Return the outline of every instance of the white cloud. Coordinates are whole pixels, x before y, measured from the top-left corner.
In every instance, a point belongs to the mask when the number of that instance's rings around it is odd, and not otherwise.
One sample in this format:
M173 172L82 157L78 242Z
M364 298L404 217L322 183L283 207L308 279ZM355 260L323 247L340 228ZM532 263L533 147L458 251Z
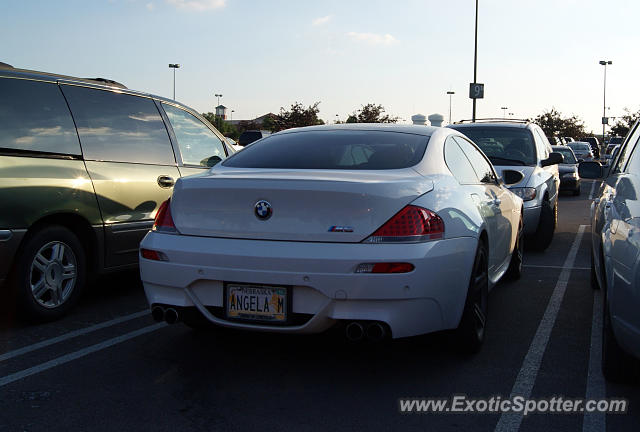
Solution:
M326 16L317 18L312 21L312 25L315 26L319 26L323 25L327 23L332 19L332 15L328 15Z
M155 7L154 3L151 2L146 4L146 8L150 11L152 11L156 8Z
M397 39L393 36L389 34L383 34L385 35L370 33L364 33L350 32L346 35L354 40L370 44L371 45L378 45L389 46L397 42Z
M165 0L170 4L171 4L180 9L190 10L195 11L203 11L207 10L223 8L225 6L226 0Z

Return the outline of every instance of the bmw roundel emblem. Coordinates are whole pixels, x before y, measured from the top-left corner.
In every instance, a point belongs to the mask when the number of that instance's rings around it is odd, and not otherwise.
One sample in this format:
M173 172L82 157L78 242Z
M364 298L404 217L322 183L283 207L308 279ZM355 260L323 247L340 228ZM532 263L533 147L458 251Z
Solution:
M270 203L264 200L260 200L255 204L254 208L254 212L257 218L261 220L266 220L271 217L273 212L272 207Z

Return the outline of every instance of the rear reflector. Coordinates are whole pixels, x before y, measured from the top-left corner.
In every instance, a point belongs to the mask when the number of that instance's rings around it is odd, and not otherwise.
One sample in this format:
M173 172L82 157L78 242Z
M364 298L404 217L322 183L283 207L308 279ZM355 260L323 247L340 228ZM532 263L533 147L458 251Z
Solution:
M142 257L149 260L160 261L168 261L168 258L163 252L152 250L141 248L140 251Z
M168 199L161 204L156 214L152 230L165 233L177 233L177 231L172 218L171 212L170 199Z
M405 273L410 272L414 270L414 265L410 263L364 263L357 266L355 273Z
M369 243L404 243L421 242L443 238L444 230L444 225L443 221L436 213L418 206L408 205L395 215L374 233L363 241Z

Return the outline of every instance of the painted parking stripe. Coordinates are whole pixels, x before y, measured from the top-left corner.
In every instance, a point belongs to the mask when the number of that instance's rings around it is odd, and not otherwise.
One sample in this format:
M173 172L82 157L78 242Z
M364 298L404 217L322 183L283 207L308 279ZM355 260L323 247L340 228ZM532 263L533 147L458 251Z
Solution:
M594 196L595 189L596 185L598 182L594 180L592 183L591 192L590 190L589 200L593 200Z
M523 267L540 268L562 269L566 268L562 266L546 265L541 265L523 264ZM569 269L574 270L589 270L592 268L588 267L578 267L574 266Z
M589 363L588 372L586 394L586 399L606 399L606 390L605 381L601 371L602 355L602 321L603 317L602 290L594 290L593 318L592 325ZM589 413L585 412L583 422L583 432L606 432L606 414L601 412L593 412Z
M573 243L563 265L562 270L541 321L527 353L512 389L510 397L522 396L527 400L531 395L547 345L563 300L568 282L585 229L587 225L580 225ZM524 417L522 412L503 412L494 430L498 432L513 432L518 430Z
M0 355L0 362L43 348L57 343L83 335L102 329L138 318L150 313L147 309L139 312L121 317L80 329L49 339L11 351L4 353Z
M0 387L1 387L19 380L39 373L55 367L72 361L107 348L134 338L138 336L152 332L168 325L165 323L158 323L145 327L82 349L56 358L41 364L0 378Z

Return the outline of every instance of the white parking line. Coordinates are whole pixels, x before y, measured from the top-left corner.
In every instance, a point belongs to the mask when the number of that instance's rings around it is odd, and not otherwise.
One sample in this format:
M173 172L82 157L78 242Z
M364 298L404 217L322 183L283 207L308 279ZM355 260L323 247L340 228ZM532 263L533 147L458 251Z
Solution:
M526 399L530 398L547 345L563 300L570 275L586 226L580 224L576 237L564 262L562 270L541 321L518 374L511 392L511 397L522 396ZM518 430L523 419L523 413L510 411L502 413L494 431L501 432L513 432Z
M60 336L49 339L8 352L4 353L0 355L0 362L46 347L66 340L90 333L102 329L121 323L135 319L143 316L149 314L149 310L146 310L121 317L67 333Z
M602 318L603 320L602 294L601 290L594 290L593 317L591 335L590 355L588 373L586 395L586 399L606 399L606 392L605 381L601 371L602 353ZM585 412L583 422L583 432L602 432L606 431L606 414L597 412L589 413Z
M144 334L152 332L166 326L166 323L157 323L152 325L145 327L82 349L56 358L38 365L0 378L0 388L6 385L21 379L47 370L52 368L69 362L128 340Z
M595 180L592 183L592 185L589 197L588 199L593 201L595 189L596 185L598 182L599 181Z

